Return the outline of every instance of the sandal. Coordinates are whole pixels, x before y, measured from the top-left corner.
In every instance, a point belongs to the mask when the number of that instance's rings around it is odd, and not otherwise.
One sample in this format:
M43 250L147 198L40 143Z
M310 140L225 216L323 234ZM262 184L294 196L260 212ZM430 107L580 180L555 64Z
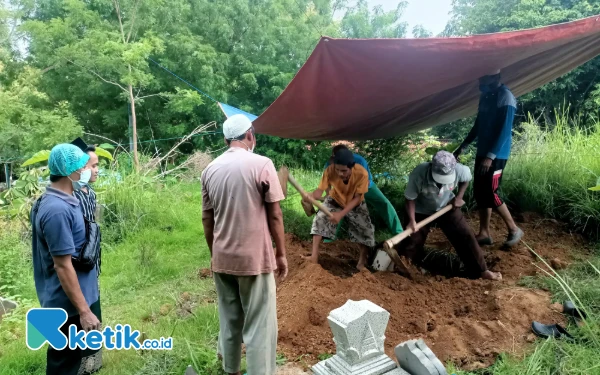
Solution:
M534 321L532 324L532 330L535 335L542 338L547 338L552 337L556 339L559 339L564 337L568 339L574 339L572 335L570 335L560 324L546 325Z
M504 246L508 247L512 247L518 244L524 235L524 233L519 227L517 231L517 232L508 234L506 242L505 241Z
M580 319L581 320L586 319L586 315L585 312L577 308L576 308L575 304L571 301L565 301L563 305L563 314L570 316L576 319Z
M491 237L487 237L487 238L478 239L477 241L480 246L490 246L494 243L492 238Z

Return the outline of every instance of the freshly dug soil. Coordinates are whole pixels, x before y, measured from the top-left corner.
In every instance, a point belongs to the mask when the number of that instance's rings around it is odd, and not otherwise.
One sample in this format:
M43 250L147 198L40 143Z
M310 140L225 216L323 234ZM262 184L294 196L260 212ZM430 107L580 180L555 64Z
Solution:
M345 241L323 244L319 265L309 263L302 257L311 253L311 245L288 234L287 241L288 260L290 270L288 278L278 288L279 349L291 360L300 358L309 363L316 363L319 356L335 353L335 346L327 318L330 311L341 306L348 300L369 300L390 312L390 319L386 333L386 351L393 359L393 347L407 340L422 338L443 362L451 360L460 367L470 370L490 366L501 352L521 353L530 340L530 323L535 320L545 323L565 323L565 317L552 309L550 296L547 292L519 287L515 284L521 277L534 275L540 272L536 265L544 266L522 243L509 251L500 248L507 232L500 218L494 215L492 219L492 235L497 244L485 248L489 269L502 272L504 281L495 282L434 275L414 266L415 280L410 280L394 273L384 272L357 272L355 268L358 257L358 246ZM525 232L524 241L549 262L566 265L586 247L582 237L567 232L565 227L560 223L529 214L518 216L519 225ZM433 229L427 244L438 255L440 250L453 251L440 229ZM470 215L469 222L477 230L478 218Z

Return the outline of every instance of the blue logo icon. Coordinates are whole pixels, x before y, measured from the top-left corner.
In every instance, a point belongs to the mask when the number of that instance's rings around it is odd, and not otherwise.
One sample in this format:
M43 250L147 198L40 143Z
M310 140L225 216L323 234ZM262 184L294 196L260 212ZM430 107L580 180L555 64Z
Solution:
M68 315L64 309L54 308L33 308L26 313L26 345L31 350L39 350L47 341L53 349L62 350L68 346L72 350L78 347L82 350L90 349L97 350L103 347L109 350L131 350L171 350L173 346L173 338L147 339L140 343L140 332L131 328L128 324L117 324L114 329L108 325L102 331L94 330L87 332L79 329L74 323L68 327L68 338L60 329L68 321Z
M63 350L68 344L67 337L59 330L68 319L68 315L65 310L54 308L35 308L29 310L26 315L26 344L29 349L34 350L39 350L47 341L55 350Z

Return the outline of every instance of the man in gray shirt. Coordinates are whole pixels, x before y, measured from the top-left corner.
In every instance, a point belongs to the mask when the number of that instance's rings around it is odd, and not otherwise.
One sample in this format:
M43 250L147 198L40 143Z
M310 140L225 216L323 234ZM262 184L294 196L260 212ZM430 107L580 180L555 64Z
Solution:
M422 253L431 225L435 224L444 232L464 264L468 277L495 280L502 280L501 274L489 271L485 262L484 255L472 231L462 213L460 208L465 204L463 196L472 178L469 168L458 163L453 155L446 151L439 151L434 157L432 162L423 163L416 167L411 174L405 192L407 216L409 221L407 228L412 229L414 233L398 245L398 252L416 261ZM421 221L440 210L449 204L453 204L453 209L430 224L415 232L417 221ZM458 187L456 196L453 191Z

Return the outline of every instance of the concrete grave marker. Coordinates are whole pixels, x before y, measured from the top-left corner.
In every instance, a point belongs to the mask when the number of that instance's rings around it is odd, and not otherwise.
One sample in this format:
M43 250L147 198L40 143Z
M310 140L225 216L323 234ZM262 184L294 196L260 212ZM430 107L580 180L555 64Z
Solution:
M447 371L441 362L427 346L423 340L411 340L398 345L395 349L395 353L400 367L408 372L412 375L447 375Z
M436 368L437 369L439 374L442 375L447 375L447 372L445 367L443 364L432 351L425 343L422 339L418 339L416 343L417 348L419 348L426 356Z
M405 375L403 371L399 372L396 363L385 354L384 349L385 334L390 314L382 308L367 300L359 301L349 300L341 307L330 312L328 319L333 334L336 347L336 354L331 358L319 363L312 368L313 373L317 375Z
M1 321L3 315L17 308L17 303L13 301L0 297L0 319Z

